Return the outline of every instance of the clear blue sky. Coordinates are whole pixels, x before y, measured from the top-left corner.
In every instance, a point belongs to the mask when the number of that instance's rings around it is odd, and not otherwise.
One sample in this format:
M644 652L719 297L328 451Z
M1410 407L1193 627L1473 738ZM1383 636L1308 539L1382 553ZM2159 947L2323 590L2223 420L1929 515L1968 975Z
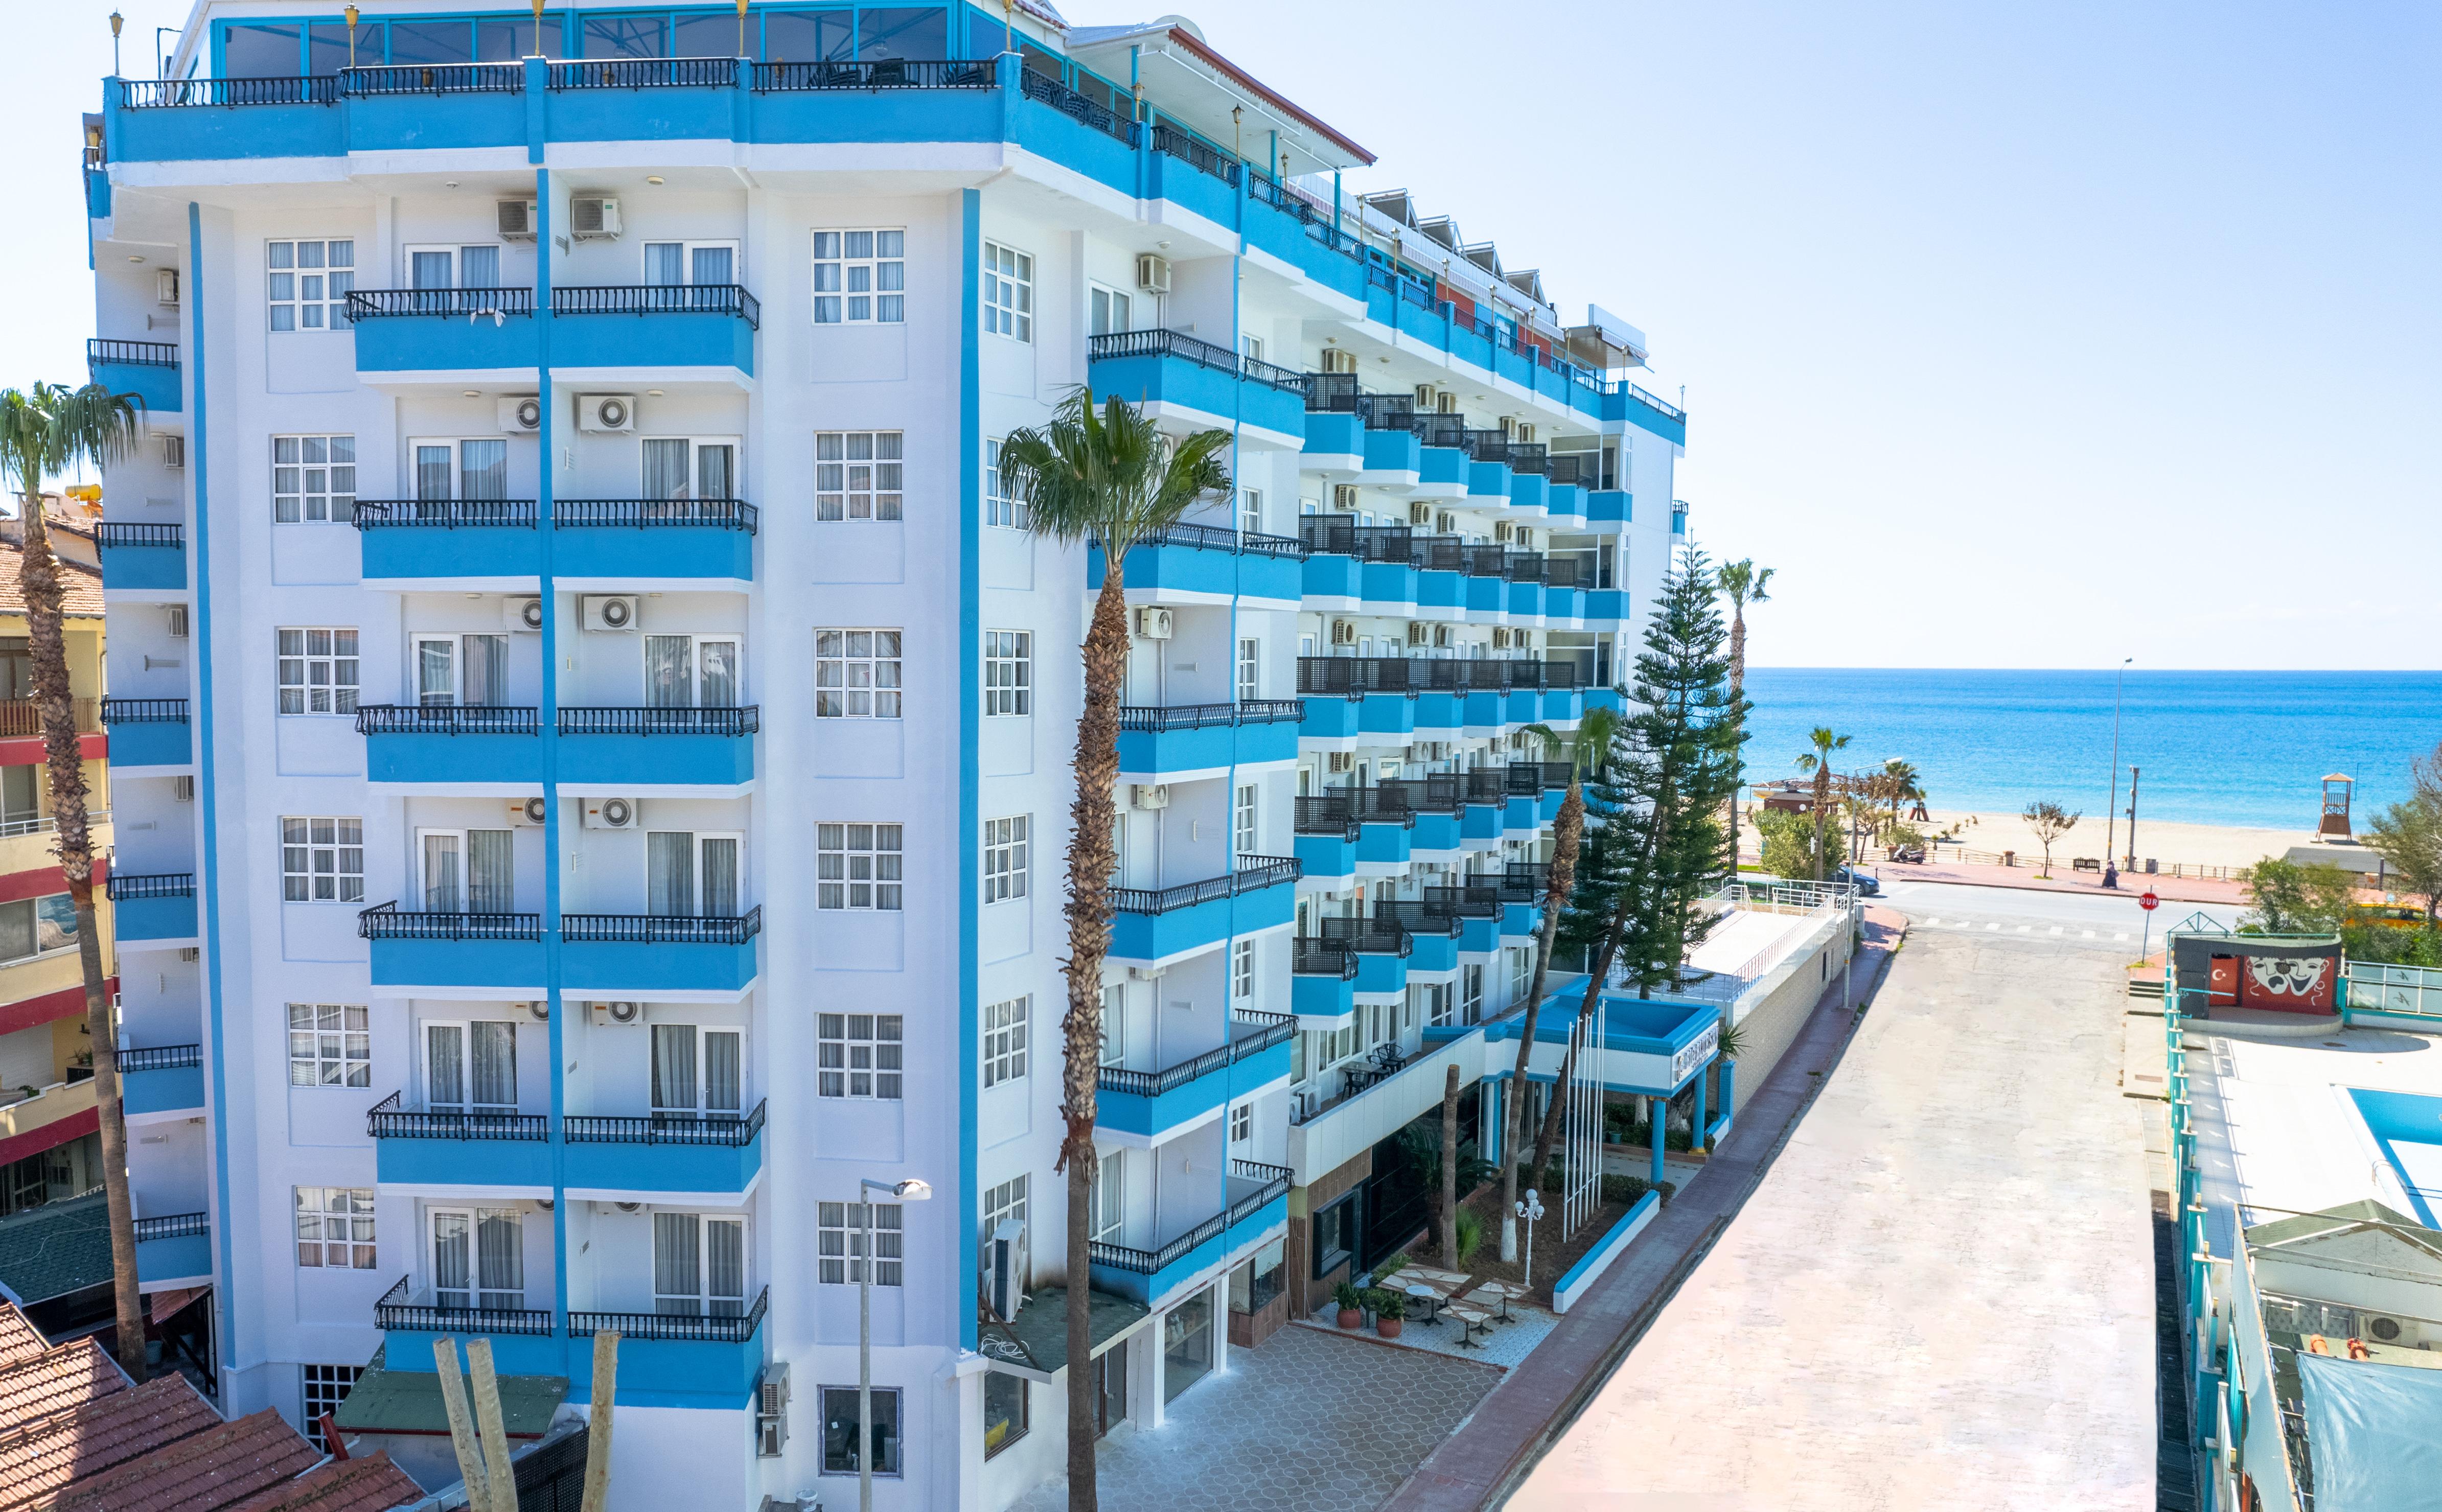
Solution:
M1405 187L1518 266L1538 266L1568 319L1595 300L1648 330L1656 366L1638 379L1693 411L1681 488L1704 546L1777 567L1776 601L1755 617L1759 664L1913 665L2219 667L2433 667L2442 664L2442 500L2430 443L2441 412L2440 9L2403 5L1659 5L1235 0L1183 8L1217 47L1381 155L1364 187ZM103 3L18 3L0 87L28 129L0 173L17 225L0 262L22 301L0 329L0 381L79 376L91 317L74 168L77 124L109 62ZM129 72L150 71L153 26L182 23L185 7L126 0ZM1074 24L1137 20L1156 9L1062 0Z

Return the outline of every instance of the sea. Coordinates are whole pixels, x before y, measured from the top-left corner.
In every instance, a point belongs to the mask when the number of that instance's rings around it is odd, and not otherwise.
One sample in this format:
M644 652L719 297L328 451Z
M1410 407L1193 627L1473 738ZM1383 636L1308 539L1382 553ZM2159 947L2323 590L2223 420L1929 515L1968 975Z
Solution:
M2322 779L2332 773L2356 778L2353 811L2358 822L2406 794L2412 762L2442 743L2442 672L2131 670L2118 704L2119 812L2126 812L2130 767L2137 769L2138 819L2311 831L2319 814ZM1753 704L1745 766L1753 782L1795 774L1813 728L1825 725L1852 738L1832 759L1835 771L1863 771L1897 756L1913 763L1934 810L2014 811L2045 799L2099 818L2110 807L2116 679L2111 670L1841 669L1750 666L1744 688Z

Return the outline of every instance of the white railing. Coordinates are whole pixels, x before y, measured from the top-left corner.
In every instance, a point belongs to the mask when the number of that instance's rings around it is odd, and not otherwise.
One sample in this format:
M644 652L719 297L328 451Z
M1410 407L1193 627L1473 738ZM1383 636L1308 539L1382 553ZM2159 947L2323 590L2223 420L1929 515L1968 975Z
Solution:
M0 839L18 837L31 834L54 832L57 827L56 816L44 816L39 818L0 821ZM100 826L109 824L111 820L110 811L105 810L88 811L87 821L89 826Z
M2351 959L2345 962L2345 1009L2349 1011L2442 1018L2442 970Z
M1786 934L1762 947L1733 970L1722 971L1669 990L1666 995L1732 1004L1745 997L1759 981L1819 946L1824 928L1833 918L1844 917L1854 903L1854 884L1836 883L1734 881L1725 884L1706 902L1722 914L1737 911L1759 912L1798 917L1819 916L1818 924L1795 938Z

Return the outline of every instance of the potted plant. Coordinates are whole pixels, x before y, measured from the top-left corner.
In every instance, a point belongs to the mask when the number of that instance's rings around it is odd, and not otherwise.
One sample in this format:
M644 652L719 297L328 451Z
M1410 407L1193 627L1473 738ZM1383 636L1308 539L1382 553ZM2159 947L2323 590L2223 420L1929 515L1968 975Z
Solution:
M1377 1319L1376 1330L1379 1337L1386 1339L1397 1339L1402 1331L1408 1298L1399 1292L1383 1290L1377 1292L1374 1302Z
M1356 1286L1348 1281L1343 1281L1335 1286L1334 1299L1338 1306L1338 1326L1344 1330L1355 1330L1361 1326L1363 1320L1363 1299Z

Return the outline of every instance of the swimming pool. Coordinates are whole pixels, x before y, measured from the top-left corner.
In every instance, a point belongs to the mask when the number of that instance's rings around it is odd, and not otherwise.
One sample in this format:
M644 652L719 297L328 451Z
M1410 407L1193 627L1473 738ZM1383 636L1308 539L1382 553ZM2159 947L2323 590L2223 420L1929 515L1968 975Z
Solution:
M2348 1093L2365 1125L2403 1187L2420 1223L2437 1228L2433 1205L2442 1202L2442 1098L2404 1092L2353 1088Z

